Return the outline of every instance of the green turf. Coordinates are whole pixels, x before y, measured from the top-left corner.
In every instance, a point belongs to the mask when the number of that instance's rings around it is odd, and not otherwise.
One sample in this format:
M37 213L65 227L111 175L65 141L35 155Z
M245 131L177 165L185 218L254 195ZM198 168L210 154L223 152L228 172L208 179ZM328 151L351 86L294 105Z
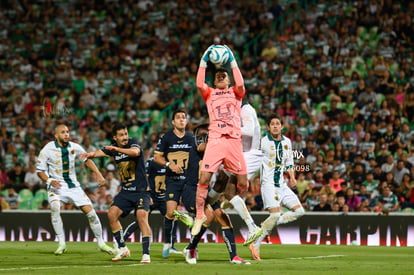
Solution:
M79 243L67 242L67 253L57 257L53 253L58 244L52 242L0 242L0 274L57 274L61 275L70 274L80 275L87 274L121 274L157 274L174 275L197 274L247 274L251 275L264 274L413 274L412 266L414 251L414 247L387 247L305 245L263 245L261 249L262 261L258 262L251 261L252 265L233 265L229 263L227 251L224 244L199 244L199 259L197 265L188 265L181 255L171 255L169 259L162 259L161 254L162 245L158 243L151 244L151 264L147 265L140 264L141 252L141 243L127 244L131 250L131 257L119 262L111 262L111 256L98 251L96 243ZM250 259L249 249L238 244L238 254L245 259ZM182 249L186 244L177 244L177 249Z

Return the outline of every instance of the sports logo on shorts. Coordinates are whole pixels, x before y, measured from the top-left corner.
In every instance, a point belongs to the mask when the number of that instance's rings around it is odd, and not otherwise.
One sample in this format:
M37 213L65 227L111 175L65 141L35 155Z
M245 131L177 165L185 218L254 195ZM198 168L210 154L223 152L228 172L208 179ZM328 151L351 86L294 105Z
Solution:
M210 167L208 166L210 165L206 164L203 166L207 169Z

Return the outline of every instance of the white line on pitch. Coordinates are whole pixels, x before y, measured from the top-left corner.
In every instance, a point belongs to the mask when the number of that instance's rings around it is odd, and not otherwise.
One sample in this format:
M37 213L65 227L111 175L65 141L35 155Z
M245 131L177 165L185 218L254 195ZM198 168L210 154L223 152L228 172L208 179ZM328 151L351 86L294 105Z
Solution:
M80 268L80 267L85 268L89 268L106 267L104 268L120 267L117 265L106 265L104 266L101 265L97 266L55 266L35 267L30 267L10 268L0 268L0 271L9 271L28 270L34 270L53 269L74 268ZM145 265L143 264L130 264L126 265L121 265L124 266L136 266Z
M331 258L340 257L344 257L347 255L328 255L324 256L317 256L303 257L287 258L286 259L296 260L305 259L316 259Z

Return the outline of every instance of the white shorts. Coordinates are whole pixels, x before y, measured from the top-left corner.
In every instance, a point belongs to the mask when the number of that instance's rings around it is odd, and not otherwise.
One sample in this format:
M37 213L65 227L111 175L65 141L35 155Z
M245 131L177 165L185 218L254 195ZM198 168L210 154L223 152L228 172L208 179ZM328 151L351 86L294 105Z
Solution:
M261 185L261 192L263 200L264 205L264 209L268 209L273 208L284 206L290 209L297 205L301 205L301 204L297 196L288 186L276 187L273 185Z
M244 155L247 168L247 176L248 180L250 180L256 175L260 168L262 162L263 154L261 150L255 149L253 149L247 152L244 152Z
M65 203L70 203L78 207L86 205L92 205L92 204L89 198L85 193L81 187L74 187L76 188L62 189L50 188L48 191L48 198L49 204L53 201L58 200Z

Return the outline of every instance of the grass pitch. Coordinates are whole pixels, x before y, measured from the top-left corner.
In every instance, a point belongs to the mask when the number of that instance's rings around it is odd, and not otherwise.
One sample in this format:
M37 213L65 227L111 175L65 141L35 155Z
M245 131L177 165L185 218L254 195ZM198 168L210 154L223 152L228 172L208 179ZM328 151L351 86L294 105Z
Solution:
M220 243L199 244L199 259L197 265L188 265L185 261L183 256L172 254L167 260L161 257L162 244L154 242L151 246L151 264L140 264L141 254L141 243L128 243L132 256L119 262L111 262L111 256L98 251L96 243L72 242L67 242L67 253L57 257L53 253L57 247L57 243L51 242L0 242L0 274L57 274L61 275L106 274L163 274L167 275L204 274L247 274L251 275L264 274L412 274L413 270L412 266L414 251L414 247L345 246L341 245L280 245L276 244L262 245L261 250L262 262L251 261L251 265L238 265L230 264L227 251L224 244ZM250 251L239 243L237 247L239 256L247 260L250 259ZM182 250L186 244L180 243L175 246Z

